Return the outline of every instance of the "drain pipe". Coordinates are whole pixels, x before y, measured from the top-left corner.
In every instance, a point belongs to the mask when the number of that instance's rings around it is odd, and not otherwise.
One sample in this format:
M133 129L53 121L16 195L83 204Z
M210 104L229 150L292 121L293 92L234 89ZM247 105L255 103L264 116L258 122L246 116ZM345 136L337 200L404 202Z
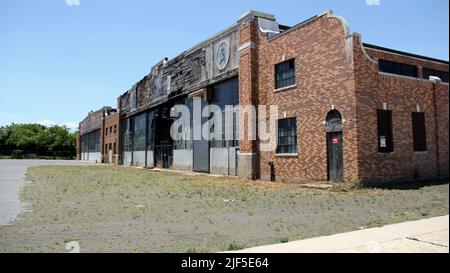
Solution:
M437 95L437 87L440 82L441 84L441 79L437 77L433 76L430 76L429 79L433 84L433 95L435 115L434 117L435 121L435 131L436 151L436 156L437 172L437 176L439 180L440 178L440 157L439 144L438 123L438 116Z

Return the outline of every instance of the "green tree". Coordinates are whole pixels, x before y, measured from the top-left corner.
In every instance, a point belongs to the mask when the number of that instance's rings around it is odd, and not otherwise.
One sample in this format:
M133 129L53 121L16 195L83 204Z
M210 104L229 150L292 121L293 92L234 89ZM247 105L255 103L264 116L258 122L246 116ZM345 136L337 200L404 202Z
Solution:
M39 156L64 157L75 157L76 133L71 132L66 126L57 126L47 127L37 124L23 124L19 125L13 124L12 125L0 127L0 154L10 154L14 152L14 155L29 154L35 154Z
M45 131L45 127L41 125L37 124L24 124L22 125L17 125L12 131L9 137L6 141L7 145L15 146L16 149L25 151L27 153L34 153L39 154L44 148L39 141L39 135Z

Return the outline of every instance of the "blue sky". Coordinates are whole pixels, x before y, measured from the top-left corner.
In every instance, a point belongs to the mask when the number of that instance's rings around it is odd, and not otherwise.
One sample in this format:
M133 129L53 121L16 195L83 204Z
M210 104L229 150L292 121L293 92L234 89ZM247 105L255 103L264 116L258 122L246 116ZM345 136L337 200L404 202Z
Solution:
M239 0L215 1L185 0L146 1L142 0L79 0L79 5L69 5L65 2L78 0L2 0L0 4L0 126L11 123L40 122L46 124L66 124L73 126L85 117L88 112L106 105L116 106L118 96L147 74L152 66L166 56L171 58L234 23L241 14L251 9L274 14L281 24L293 25L318 13L331 9L338 15L345 17L349 23L352 31L361 33L364 42L447 60L449 59L449 0L379 0L379 6L368 5L366 1L376 2L377 0Z

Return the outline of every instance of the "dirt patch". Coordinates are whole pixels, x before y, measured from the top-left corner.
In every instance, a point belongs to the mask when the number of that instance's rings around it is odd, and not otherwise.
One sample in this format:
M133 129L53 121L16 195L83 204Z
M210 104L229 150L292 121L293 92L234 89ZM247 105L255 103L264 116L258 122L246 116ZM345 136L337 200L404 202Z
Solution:
M28 172L29 182L21 194L21 199L30 205L29 210L23 213L9 226L0 227L0 252L65 252L65 243L78 240L82 252L214 252L297 240L430 217L447 215L449 208L449 185L434 185L412 190L357 190L346 194L320 190L304 189L297 185L256 182L233 178L196 176L118 167L96 166L31 167Z

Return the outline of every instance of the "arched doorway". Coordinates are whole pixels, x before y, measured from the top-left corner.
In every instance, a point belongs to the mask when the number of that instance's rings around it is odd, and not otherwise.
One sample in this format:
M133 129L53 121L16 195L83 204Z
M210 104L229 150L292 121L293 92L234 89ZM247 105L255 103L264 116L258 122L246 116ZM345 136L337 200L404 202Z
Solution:
M335 110L331 110L328 114L326 118L326 124L325 128L327 140L328 168L328 180L334 182L339 182L343 181L343 145L342 122L342 117L339 111Z

